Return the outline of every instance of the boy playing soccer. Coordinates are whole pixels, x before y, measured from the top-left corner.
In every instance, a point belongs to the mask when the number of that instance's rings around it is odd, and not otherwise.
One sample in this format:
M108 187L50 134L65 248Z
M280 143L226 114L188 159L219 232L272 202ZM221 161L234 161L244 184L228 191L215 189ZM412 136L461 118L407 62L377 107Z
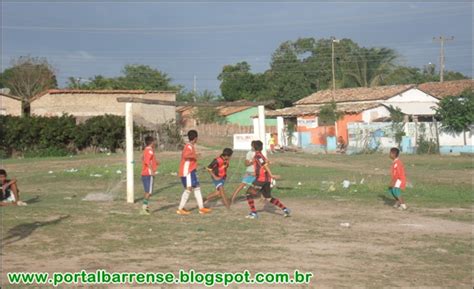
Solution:
M149 208L149 200L153 190L154 177L156 174L158 166L158 163L155 156L155 149L156 143L154 138L148 135L145 139L146 146L143 152L142 161L142 171L141 175L144 188L144 196L142 208L140 214L145 215L150 215Z
M241 181L241 183L236 189L233 193L231 199L231 204L233 204L238 193L246 186L252 186L254 181L255 181L255 175L253 163L253 159L255 154L254 145L255 141L251 141L251 150L247 152L246 156L245 165L247 166L245 175L244 176Z
M255 155L253 161L256 179L254 183L255 187L260 190L265 199L270 199L270 203L282 209L285 217L290 217L290 210L282 203L276 198L272 197L271 193L272 189L271 184L271 180L277 178L277 176L274 176L270 170L268 161L264 155L262 154L263 144L261 141L256 141L254 145L255 151ZM254 202L253 195L251 192L247 192L247 200L251 211L247 218L255 219L258 218Z
M389 191L396 201L394 207L406 211L407 207L401 195L401 190L404 190L406 187L406 179L405 172L403 164L399 158L400 150L394 147L390 151L390 158L393 160L391 168L391 180L389 188Z
M18 188L16 179L10 179L12 180L7 179L7 173L5 169L0 169L0 181L1 189L0 202L0 206L7 206L11 205L18 206L25 206L28 204L21 201Z
M204 208L202 195L199 182L197 176L197 155L195 147L198 138L198 134L196 130L190 130L187 135L190 142L186 144L182 152L182 156L179 169L179 175L181 178L182 183L185 189L182 195L180 203L176 214L183 215L189 215L191 212L185 209L184 208L189 198L191 191L194 191L194 195L198 204L200 214L205 214L210 213L211 210L207 208Z
M229 148L225 148L220 156L214 159L209 165L207 169L211 176L216 189L216 191L212 193L207 196L205 201L206 203L211 200L215 198L220 196L226 208L230 207L229 201L226 196L224 190L224 186L227 174L227 169L230 164L230 159L233 153L233 150Z

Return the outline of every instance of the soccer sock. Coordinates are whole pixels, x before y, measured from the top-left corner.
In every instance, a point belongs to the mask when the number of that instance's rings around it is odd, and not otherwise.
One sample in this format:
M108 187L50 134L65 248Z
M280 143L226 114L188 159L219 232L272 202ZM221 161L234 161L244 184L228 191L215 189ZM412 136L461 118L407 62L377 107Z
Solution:
M149 203L148 199L144 199L143 202L143 208L147 208Z
M200 209L204 208L202 195L201 193L201 189L199 187L194 189L194 195L196 199L199 209Z
M187 202L189 198L190 192L187 190L185 190L182 195L180 203L178 209L181 210L183 209Z
M248 195L247 196L247 201L249 206L252 213L256 213L256 210L254 200L252 196Z
M277 206L283 210L287 209L286 208L283 204L283 203L280 202L279 199L275 198L271 198L270 202L274 205Z

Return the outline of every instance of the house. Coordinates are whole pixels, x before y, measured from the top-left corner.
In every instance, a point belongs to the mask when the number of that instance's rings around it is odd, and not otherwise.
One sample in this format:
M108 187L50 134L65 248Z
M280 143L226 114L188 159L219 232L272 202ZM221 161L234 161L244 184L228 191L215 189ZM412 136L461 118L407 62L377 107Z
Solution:
M254 116L258 114L258 108L251 106L220 106L216 108L219 115L225 118L225 122L228 124L233 124L243 126L252 126ZM193 127L198 125L198 120L194 116L197 108L192 106L182 106L177 108L177 112L179 116L180 121L183 127ZM266 126L276 126L276 119L266 119Z
M117 102L117 97L132 97L168 101L175 101L176 97L176 92L172 91L164 91L148 92L140 90L62 90L52 89L38 95L33 98L30 105L31 115L48 116L59 116L64 114L68 114L76 117L80 122L94 116L109 114L121 116L125 116L125 110L124 103ZM134 103L133 107L134 121L138 124L153 128L156 124L160 124L176 118L176 107L173 105L151 105L139 103Z
M0 115L4 115L21 116L22 108L22 102L20 97L14 96L2 91L1 93L0 91Z
M349 140L348 124L356 122L367 123L384 121L390 119L390 107L399 108L408 120L419 121L430 121L434 118L436 105L442 97L459 95L466 89L473 88L473 80L460 80L458 81L448 81L441 83L427 83L419 85L397 85L366 88L349 88L333 90L325 90L319 91L294 103L293 107L277 110L266 114L272 117L281 117L294 122L297 126L300 146L317 145L322 146L326 145L327 136L341 136L347 144ZM321 107L334 101L337 105L337 109L343 113L342 119L338 120L335 125L321 126L319 122L319 114Z

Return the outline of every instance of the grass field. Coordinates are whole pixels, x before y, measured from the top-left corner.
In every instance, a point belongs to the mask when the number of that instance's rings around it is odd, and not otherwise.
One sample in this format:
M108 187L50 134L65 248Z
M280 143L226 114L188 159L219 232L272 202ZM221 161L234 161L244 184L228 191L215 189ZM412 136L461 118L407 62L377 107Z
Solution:
M104 269L111 271L177 271L181 269L194 269L198 271L292 271L297 269L314 273L312 284L293 288L378 288L387 287L454 288L473 288L473 245L472 241L473 219L473 160L469 157L403 156L409 181L405 197L410 210L401 212L392 208L392 201L386 192L389 176L390 161L386 155L312 155L300 153L283 153L271 157L274 173L283 176L273 193L294 211L292 218L285 218L270 205L257 201L261 219L249 220L244 218L248 212L247 203L241 198L229 211L218 202L212 204L213 214L201 216L194 210L190 216L182 217L175 214L182 188L176 175L179 153L158 153L162 163L151 202L152 216L139 216L141 190L139 159L137 155L136 178L136 204L125 203L124 155L92 155L61 158L4 160L3 165L11 175L18 177L23 199L30 204L26 207L1 207L2 229L1 280L2 288L29 288L23 285L17 287L6 285L6 273L21 271L72 271ZM231 164L227 194L237 186L244 168L243 153L236 153ZM113 197L114 201L83 201L90 193L104 193ZM211 178L203 171L199 171L204 195L212 190ZM204 159L199 164L206 165L219 152L203 148ZM353 182L347 190L341 186L343 179ZM195 203L192 195L187 207L194 208ZM344 222L350 222L350 229L339 225ZM229 288L254 288L233 285ZM288 284L274 287L289 288Z

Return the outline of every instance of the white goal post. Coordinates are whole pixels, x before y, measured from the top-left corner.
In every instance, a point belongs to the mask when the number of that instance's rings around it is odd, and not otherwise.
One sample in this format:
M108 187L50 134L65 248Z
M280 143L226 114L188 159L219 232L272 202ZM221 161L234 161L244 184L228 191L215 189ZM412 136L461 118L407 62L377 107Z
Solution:
M237 102L239 103L231 102L209 102L205 103L197 102L187 102L167 101L129 97L118 97L117 101L125 104L125 125L126 147L126 155L127 197L126 196L127 203L134 203L135 199L134 192L134 157L133 124L133 103L141 103L153 105L189 106L200 107L244 106L258 106L259 126L259 138L264 144L264 149L266 144L265 133L265 105L269 105L274 103L274 101L258 102Z

